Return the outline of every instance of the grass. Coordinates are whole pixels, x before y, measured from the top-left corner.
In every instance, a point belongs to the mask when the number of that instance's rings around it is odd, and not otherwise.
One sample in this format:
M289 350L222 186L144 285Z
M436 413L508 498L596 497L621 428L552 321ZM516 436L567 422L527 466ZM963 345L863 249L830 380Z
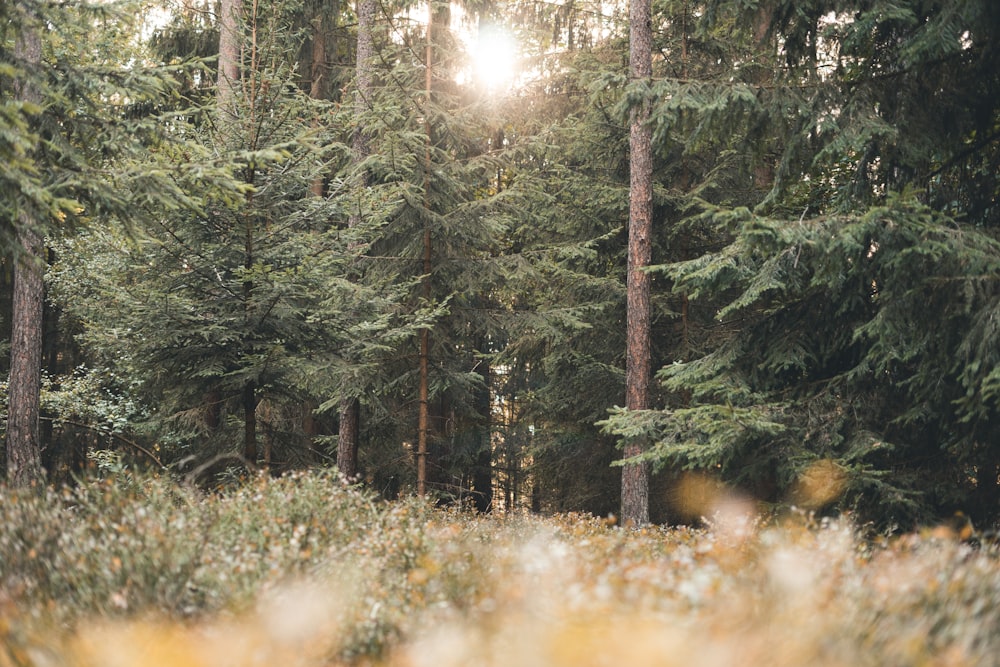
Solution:
M156 478L123 483L97 481L42 495L0 491L0 665L74 666L375 665L413 667L595 665L993 665L1000 659L1000 566L991 547L977 549L948 538L914 535L874 542L862 538L848 520L816 522L803 515L765 523L738 511L719 511L707 529L623 529L592 517L483 516L439 509L415 500L384 504L328 475L315 473L255 482L212 496Z

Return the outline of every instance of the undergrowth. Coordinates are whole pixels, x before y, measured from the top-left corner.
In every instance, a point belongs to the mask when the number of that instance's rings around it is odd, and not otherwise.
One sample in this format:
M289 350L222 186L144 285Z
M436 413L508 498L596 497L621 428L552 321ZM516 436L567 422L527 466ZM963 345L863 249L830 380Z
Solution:
M328 474L310 473L270 480L264 477L223 493L207 494L160 479L88 482L71 489L22 494L0 489L0 665L147 666L339 665L354 664L415 667L593 665L992 665L1000 660L1000 567L991 548L974 549L955 540L915 535L876 543L861 538L848 520L817 522L804 515L764 524L741 512L718 513L705 529L623 529L593 517L480 516L412 500L386 504Z

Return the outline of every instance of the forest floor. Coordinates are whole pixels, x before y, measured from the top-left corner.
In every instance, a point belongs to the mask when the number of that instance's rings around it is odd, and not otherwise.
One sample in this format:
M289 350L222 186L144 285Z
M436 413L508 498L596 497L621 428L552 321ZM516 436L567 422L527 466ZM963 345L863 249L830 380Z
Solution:
M583 516L485 516L434 507L415 500L384 503L325 474L304 474L209 494L151 478L88 482L76 488L25 495L0 489L0 666L142 667L380 665L390 667L703 665L733 666L994 665L1000 663L1000 564L992 545L972 546L936 533L866 540L848 520L817 521L799 514L764 523L736 505L718 508L704 528L620 528L609 521Z

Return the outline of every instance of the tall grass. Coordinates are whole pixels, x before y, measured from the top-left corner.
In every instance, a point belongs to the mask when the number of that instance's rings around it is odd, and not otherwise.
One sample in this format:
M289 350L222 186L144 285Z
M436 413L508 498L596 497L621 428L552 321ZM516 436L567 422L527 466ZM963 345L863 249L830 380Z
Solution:
M1000 663L1000 567L991 548L975 549L954 540L915 536L876 543L862 539L848 521L814 522L803 516L764 524L742 514L718 514L707 529L623 529L591 517L487 517L437 509L415 500L384 504L326 474L303 474L275 480L260 479L225 493L207 495L157 478L126 484L96 482L41 495L0 492L0 665L165 666L370 664L421 667L571 665L990 665Z

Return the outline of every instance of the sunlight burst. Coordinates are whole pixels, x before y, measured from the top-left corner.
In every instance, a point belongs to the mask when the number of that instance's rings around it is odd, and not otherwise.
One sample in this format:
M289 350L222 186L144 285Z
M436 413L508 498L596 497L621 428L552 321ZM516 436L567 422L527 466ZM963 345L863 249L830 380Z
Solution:
M505 30L492 26L482 26L476 42L470 45L470 52L472 75L477 83L491 89L505 88L514 80L517 70L518 49L514 38Z

